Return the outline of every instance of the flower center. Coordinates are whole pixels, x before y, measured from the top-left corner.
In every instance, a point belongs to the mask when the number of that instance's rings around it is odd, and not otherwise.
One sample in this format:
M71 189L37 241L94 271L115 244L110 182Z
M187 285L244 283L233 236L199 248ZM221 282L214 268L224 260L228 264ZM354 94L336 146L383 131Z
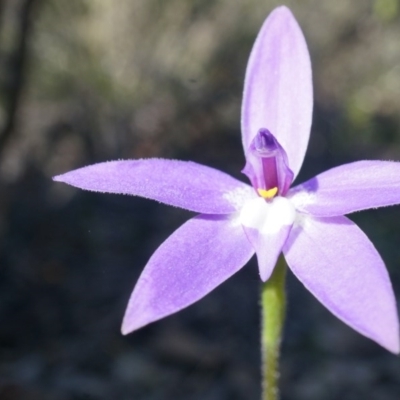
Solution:
M258 194L262 197L268 200L274 198L274 196L278 193L278 189L277 187L273 187L273 188L267 190L259 188L257 190Z
M284 197L277 196L270 202L265 202L262 197L253 198L245 203L240 212L239 220L244 227L254 229L258 231L262 234L275 234L284 226L292 226L296 216L296 211L290 200Z
M273 199L276 195L285 196L293 180L293 174L288 165L288 161L286 153L278 141L268 129L262 128L254 137L250 145L246 155L246 165L243 171L250 179L254 188L261 197L268 200Z

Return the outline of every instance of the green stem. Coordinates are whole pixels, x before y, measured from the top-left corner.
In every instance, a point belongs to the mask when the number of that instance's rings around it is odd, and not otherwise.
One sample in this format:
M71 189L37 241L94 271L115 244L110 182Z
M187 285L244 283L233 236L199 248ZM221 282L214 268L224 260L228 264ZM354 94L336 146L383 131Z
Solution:
M278 382L279 374L278 370L279 362L279 356L285 310L285 292L284 288L285 284L286 268L286 264L282 255L276 265L272 275L268 281L262 284L261 302L262 312L262 330L261 334L262 356L262 400L278 400Z

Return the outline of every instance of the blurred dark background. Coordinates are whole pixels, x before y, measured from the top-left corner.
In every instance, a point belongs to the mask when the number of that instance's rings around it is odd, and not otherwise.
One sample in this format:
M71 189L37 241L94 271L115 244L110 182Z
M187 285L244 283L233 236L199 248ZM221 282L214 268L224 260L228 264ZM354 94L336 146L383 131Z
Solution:
M259 281L255 261L194 306L126 337L120 335L120 324L130 292L148 258L161 242L191 214L134 197L86 193L51 181L52 176L84 165L112 159L154 157L194 160L223 170L240 178L244 161L240 139L240 109L244 72L251 46L265 17L280 2L265 0L67 0L0 0L0 400L135 400L188 399L225 400L258 399L260 394L258 305ZM361 159L400 160L400 0L333 1L287 1L305 32L313 61L315 93L314 121L309 149L299 182L338 164ZM396 400L400 398L400 359L348 328L329 313L290 274L288 282L289 307L282 356L281 386L282 400L306 400L363 399ZM400 207L363 212L352 216L372 240L388 266L396 293L400 296Z

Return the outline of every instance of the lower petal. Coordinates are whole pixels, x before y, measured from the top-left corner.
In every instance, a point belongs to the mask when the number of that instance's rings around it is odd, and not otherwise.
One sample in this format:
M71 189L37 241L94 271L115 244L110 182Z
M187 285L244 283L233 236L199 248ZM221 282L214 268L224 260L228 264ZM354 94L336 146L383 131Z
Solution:
M288 264L292 271L311 293L327 308L336 316L358 332L375 341L390 351L399 354L399 330L396 303L388 273L382 260L375 248L366 236L355 224L345 217L320 218L320 219L304 216L298 224L294 225L288 240L283 249Z
M150 259L141 276L131 296L124 318L122 329L122 334L127 334L150 323L181 310L199 300L231 276L245 265L255 252L247 239L240 224L235 216L222 216L200 215L187 222L171 235L156 251Z
M269 202L260 197L255 199L248 201L242 209L240 216L240 221L247 236L254 248L257 254L260 276L263 281L268 280L271 274L291 229L295 216L295 210L290 201L282 197L278 197Z

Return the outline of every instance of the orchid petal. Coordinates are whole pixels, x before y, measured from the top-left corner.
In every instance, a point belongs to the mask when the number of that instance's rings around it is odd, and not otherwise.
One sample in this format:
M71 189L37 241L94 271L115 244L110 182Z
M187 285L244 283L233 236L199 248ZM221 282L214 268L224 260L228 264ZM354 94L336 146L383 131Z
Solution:
M256 40L251 53L246 72L242 110L242 137L244 149L246 156L253 139L260 129L268 129L276 138L285 150L287 154L289 163L288 167L297 175L302 164L308 143L311 124L313 99L312 88L311 63L305 39L299 26L289 9L283 6L275 9L266 20Z
M122 327L122 333L125 334L178 311L199 300L245 265L255 252L248 241L238 220L237 216L224 216L200 215L190 220L173 233L158 249L153 255L142 273L129 301Z
M247 185L218 170L192 162L161 159L144 159L140 160L115 161L101 163L78 169L55 177L54 180L63 182L79 188L98 192L134 195L156 200L163 203L179 207L196 212L214 214L226 214L236 211L248 199L255 196L254 191Z
M333 168L294 188L290 192L291 199L297 209L315 216L338 216L361 210L372 208L400 204L400 163L387 161L360 161Z
M383 261L372 244L366 236L355 224L345 217L319 218L303 215L293 227L288 240L284 247L284 254L289 266L293 272L309 291L327 308L336 316L358 332L375 341L393 353L399 353L399 330L396 303L389 277Z
M271 202L267 202L262 198L258 198L248 201L241 210L240 217L240 221L246 233L247 237L252 244L257 254L260 276L263 281L268 280L271 274L291 229L295 216L295 210L290 201L283 197L277 197Z

